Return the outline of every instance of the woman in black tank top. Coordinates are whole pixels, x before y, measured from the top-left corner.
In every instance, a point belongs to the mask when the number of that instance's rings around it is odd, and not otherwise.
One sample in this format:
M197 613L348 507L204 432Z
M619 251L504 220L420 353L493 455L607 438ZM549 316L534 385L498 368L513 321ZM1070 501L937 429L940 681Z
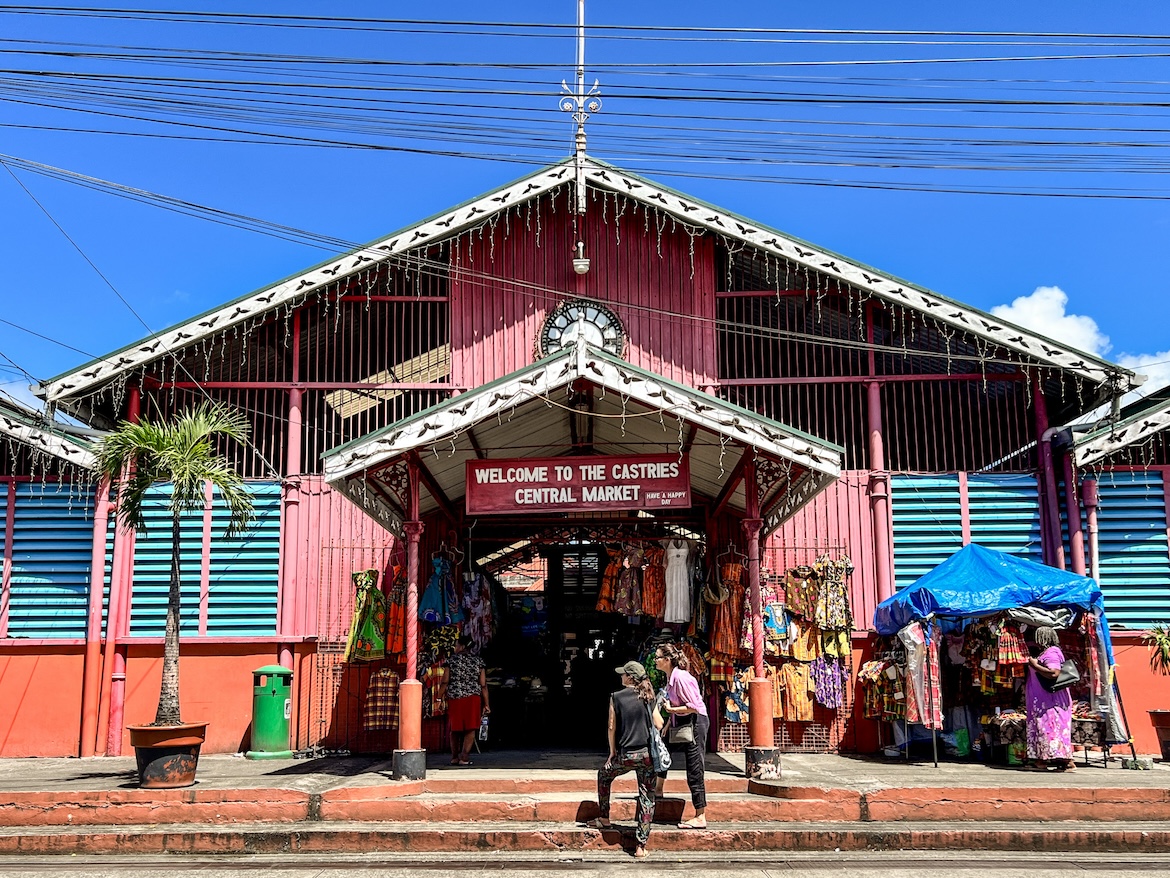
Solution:
M643 666L632 661L614 670L621 675L623 688L612 694L610 701L608 731L609 757L598 773L599 818L588 822L593 828L606 829L610 827L610 795L613 779L632 770L636 773L639 789L637 802L634 857L641 858L647 856L646 846L654 812L655 771L649 748L652 731L649 706L655 695Z

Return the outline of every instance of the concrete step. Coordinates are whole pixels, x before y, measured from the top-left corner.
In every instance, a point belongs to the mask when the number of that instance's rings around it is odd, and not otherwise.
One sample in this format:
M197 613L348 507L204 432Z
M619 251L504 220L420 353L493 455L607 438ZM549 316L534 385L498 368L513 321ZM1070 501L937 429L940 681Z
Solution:
M393 853L466 853L490 850L557 853L632 850L632 827L627 824L605 832L565 823L406 824L317 822L210 827L205 825L0 828L0 855L95 854ZM1078 823L905 823L892 826L867 823L802 824L795 826L719 823L704 831L654 827L648 844L653 858L682 852L920 850L1170 853L1170 822L1151 823L1102 823L1087 827Z
M474 824L488 822L562 823L587 820L597 815L595 788L581 784L574 790L535 791L551 784L505 784L504 792L450 792L448 783L431 790L428 782L340 787L320 793L272 788L219 790L196 787L169 791L146 790L22 792L6 793L0 803L0 827L138 824L229 824L367 821L385 823L432 821ZM1002 821L1041 822L1076 820L1094 823L1133 820L1170 821L1170 790L1117 788L906 787L860 791L847 789L753 784L753 792L709 792L708 811L711 821L758 823L857 822L889 825L907 821ZM687 793L670 784L668 795L657 806L658 821L672 825L694 815ZM633 783L615 786L611 815L616 819L633 819L635 804ZM499 786L493 780L465 786Z

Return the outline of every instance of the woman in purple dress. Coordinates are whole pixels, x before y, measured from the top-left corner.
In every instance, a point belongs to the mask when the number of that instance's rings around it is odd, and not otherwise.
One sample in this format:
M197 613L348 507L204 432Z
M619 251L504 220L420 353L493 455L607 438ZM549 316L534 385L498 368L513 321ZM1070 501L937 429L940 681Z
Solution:
M1027 753L1033 770L1046 771L1050 763L1057 763L1054 767L1058 770L1075 770L1071 737L1072 699L1070 690L1048 691L1041 682L1041 677L1054 681L1065 659L1055 630L1049 627L1039 627L1035 633L1035 643L1042 651L1039 655L1028 660L1030 671L1026 680L1025 694Z

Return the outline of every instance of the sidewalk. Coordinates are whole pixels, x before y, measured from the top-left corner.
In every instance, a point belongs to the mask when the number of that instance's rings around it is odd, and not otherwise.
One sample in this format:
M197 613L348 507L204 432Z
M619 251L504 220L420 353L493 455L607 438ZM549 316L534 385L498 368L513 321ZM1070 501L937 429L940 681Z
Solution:
M628 842L634 804L632 775L615 784L613 819L627 831L602 833L579 825L596 814L595 778L599 755L556 752L477 753L472 767L450 767L441 753L430 758L426 781L393 782L388 759L365 757L256 761L230 756L203 756L196 786L177 791L138 790L132 758L0 760L0 853L235 852L286 850L334 852L603 849ZM1122 770L1117 759L1104 769L1099 758L1073 773L1042 773L964 763L931 764L833 755L784 755L780 781L747 784L740 755L711 754L707 774L709 832L692 832L674 828L693 813L681 771L673 771L657 813L653 846L674 851L733 849L877 849L1132 850L1170 852L1170 766L1157 761L1151 771Z

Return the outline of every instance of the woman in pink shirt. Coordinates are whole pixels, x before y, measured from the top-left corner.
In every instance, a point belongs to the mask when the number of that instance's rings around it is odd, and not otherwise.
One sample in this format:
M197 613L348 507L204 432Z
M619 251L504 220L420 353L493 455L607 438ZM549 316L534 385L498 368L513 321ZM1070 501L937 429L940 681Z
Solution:
M665 709L672 717L672 726L693 722L695 736L692 742L681 745L686 762L687 781L695 814L692 819L678 824L683 829L706 829L705 751L709 728L709 717L696 679L689 671L689 662L683 653L672 643L658 646L655 655L655 667L669 677L666 688L668 699Z

